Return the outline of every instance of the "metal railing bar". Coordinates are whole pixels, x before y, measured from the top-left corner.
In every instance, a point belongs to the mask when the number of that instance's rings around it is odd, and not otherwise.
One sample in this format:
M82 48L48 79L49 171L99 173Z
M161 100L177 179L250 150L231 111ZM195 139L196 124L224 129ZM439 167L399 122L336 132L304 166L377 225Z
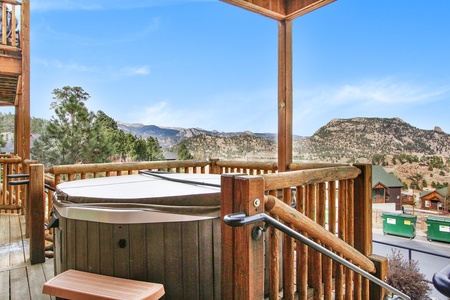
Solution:
M264 221L267 225L271 226L296 239L317 251L318 251L364 277L394 294L399 296L403 299L411 300L409 296L391 286L369 273L361 269L360 268L320 245L310 240L306 237L266 214L262 213L251 216L246 216L246 214L241 212L242 213L235 213L224 216L224 221L228 226L238 227Z
M402 246L396 245L398 244L393 244L385 242L374 240L372 241L375 243L376 243L394 247L396 248L400 248L404 249L409 250L409 260L411 260L411 251L417 252L425 254L439 257L443 258L450 259L450 256L445 255L441 254L436 254L438 253L431 252L424 250Z

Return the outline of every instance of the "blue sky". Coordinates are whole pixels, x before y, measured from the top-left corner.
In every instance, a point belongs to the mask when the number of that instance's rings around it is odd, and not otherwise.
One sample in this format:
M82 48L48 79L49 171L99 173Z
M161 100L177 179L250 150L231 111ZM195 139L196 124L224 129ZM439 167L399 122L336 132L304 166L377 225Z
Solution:
M172 127L199 127L207 130L269 132L277 132L277 42L278 26L276 21L217 0L31 0L31 116L49 119L51 115L52 90L66 86L81 86L92 97L86 104L91 111L101 110L118 121ZM431 130L437 125L450 134L450 17L450 0L430 0L426 2L415 0L340 0L297 19L293 22L294 134L308 136L334 118L371 117L398 117L418 128Z

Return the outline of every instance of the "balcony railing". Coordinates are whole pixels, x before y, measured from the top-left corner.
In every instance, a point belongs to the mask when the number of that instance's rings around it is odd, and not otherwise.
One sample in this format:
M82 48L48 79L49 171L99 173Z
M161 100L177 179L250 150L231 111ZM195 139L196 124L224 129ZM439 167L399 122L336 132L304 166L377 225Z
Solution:
M13 186L8 184L9 176L22 173L22 159L18 156L7 154L1 154L0 157L1 186L0 195L1 197L0 202L0 212L6 212L21 213L25 212L22 209L26 206L24 194L25 190L17 186Z
M11 0L0 0L0 17L1 22L0 39L0 51L16 52L20 52L20 40L19 33L22 32L18 29L20 28L19 21L17 17L21 15L21 4L19 1Z
M222 173L221 192L221 202L222 217L228 214L243 212L249 216L268 211L276 220L282 220L290 227L330 250L346 258L382 280L387 274L387 259L372 254L372 231L371 166L367 165L291 164L291 172L277 173L276 165L272 162L241 162L212 159L208 161L171 161L55 166L47 170L42 180L54 187L60 182L106 176L122 176L136 173L140 170L154 170L189 173ZM332 294L337 299L382 299L386 291L380 287L371 285L367 279L316 251L288 236L281 237L279 232L270 228L267 235L268 255L264 256L264 245L252 239L251 228L232 228L223 224L222 229L222 299L238 298L249 299L257 299L264 296L264 272L267 275L271 299L278 299L281 290L285 299L301 298L306 299L310 297L330 299ZM279 202L295 211L282 215L276 209ZM355 255L349 257L347 252L343 252L340 243L348 245L347 250ZM339 238L341 242L337 244L330 236ZM302 227L295 223L300 219Z
M277 220L283 220L287 226L353 262L383 281L387 273L387 259L372 254L371 201L371 165L323 167L319 165L296 165L297 171L254 176L230 174L222 176L222 216L241 212L248 216L269 212ZM373 284L350 269L334 262L328 257L287 236L281 237L277 230L269 228L268 240L269 246L270 299L279 299L281 290L285 299L307 299L311 297L317 299L382 299L385 293L385 289ZM240 299L261 299L264 295L264 244L263 239L254 239L254 228L246 227L235 228L222 226L222 299L230 299L236 296ZM273 195L282 194L283 204L278 200ZM289 210L280 209L284 204ZM279 277L283 278L281 287ZM255 228L263 227L262 223ZM295 190L293 198L291 190ZM339 243L335 243L338 236Z

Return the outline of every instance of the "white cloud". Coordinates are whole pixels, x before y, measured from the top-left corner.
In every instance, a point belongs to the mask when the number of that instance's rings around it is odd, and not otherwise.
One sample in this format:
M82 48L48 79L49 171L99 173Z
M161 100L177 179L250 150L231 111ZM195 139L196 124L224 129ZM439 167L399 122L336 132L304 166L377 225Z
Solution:
M121 69L121 74L123 74L125 76L143 76L148 75L150 74L149 67L145 65L144 66L130 67L125 67Z
M295 97L294 102L294 132L303 135L309 135L334 118L367 117L386 117L401 116L404 110L420 112L420 108L414 108L428 103L432 103L440 101L450 96L450 86L434 84L418 83L412 81L402 80L392 77L370 80L346 84L338 87L328 87L324 86L307 90L298 89L294 93Z
M184 108L176 108L168 101L161 101L144 108L140 108L130 114L128 119L135 120L132 122L148 125L166 126L175 127L182 127L187 128L194 127L198 127L198 124L201 124L201 120L209 113L205 111L188 111Z
M369 80L359 83L346 85L334 90L330 96L330 100L337 103L347 103L356 100L364 102L388 104L413 103L434 101L437 98L449 92L449 87L447 86L442 87L426 86L409 82L396 81L396 78L384 78L377 80Z
M62 62L58 60L45 60L37 58L33 60L34 63L42 65L46 68L53 69L59 69L64 71L79 72L95 72L97 68L89 66L88 66L73 62Z
M41 65L48 69L58 69L65 72L93 73L97 73L102 77L106 77L116 79L125 77L140 76L146 76L150 74L150 70L149 66L145 65L139 66L129 66L118 69L115 66L107 70L103 68L96 66L89 66L85 65L75 62L63 62L59 60L47 60L36 58L33 62L37 64Z

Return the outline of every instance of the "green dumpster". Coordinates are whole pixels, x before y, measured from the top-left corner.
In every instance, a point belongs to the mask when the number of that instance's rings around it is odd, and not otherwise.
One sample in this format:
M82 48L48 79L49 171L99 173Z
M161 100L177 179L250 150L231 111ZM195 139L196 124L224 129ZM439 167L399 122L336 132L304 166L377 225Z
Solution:
M415 228L417 216L399 213L391 212L386 212L382 214L383 224L383 234L389 234L406 237L412 239L416 236Z
M450 242L450 218L433 216L429 216L426 221L428 228L428 232L427 237L429 241L433 240L437 241Z

